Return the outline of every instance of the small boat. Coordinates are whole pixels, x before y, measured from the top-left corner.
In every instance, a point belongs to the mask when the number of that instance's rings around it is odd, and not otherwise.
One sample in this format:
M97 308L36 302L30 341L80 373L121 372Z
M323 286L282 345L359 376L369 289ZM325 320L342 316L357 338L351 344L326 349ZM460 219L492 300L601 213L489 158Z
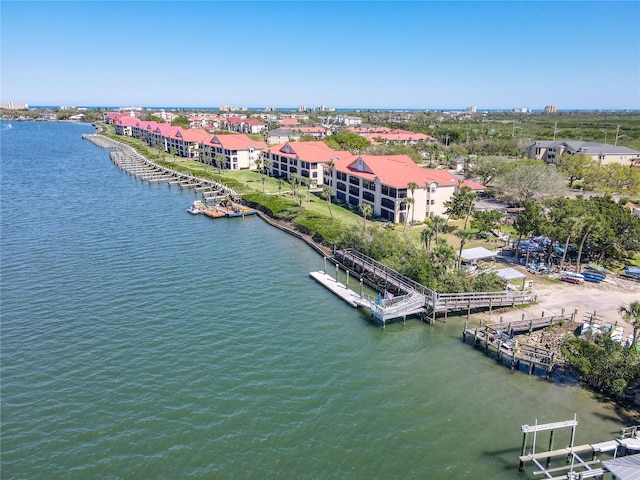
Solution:
M187 211L189 213L195 215L203 213L204 209L204 204L200 201L194 201L192 205Z
M568 272L562 272L558 277L557 279L568 283L579 284L583 284L585 280L585 277L581 274L574 273Z

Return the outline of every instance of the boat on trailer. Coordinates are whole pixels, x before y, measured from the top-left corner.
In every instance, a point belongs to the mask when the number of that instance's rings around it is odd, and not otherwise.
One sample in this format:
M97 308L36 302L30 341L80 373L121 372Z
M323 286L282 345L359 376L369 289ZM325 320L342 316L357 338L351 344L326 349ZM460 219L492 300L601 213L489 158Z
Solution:
M579 284L584 284L585 279L584 275L576 273L568 272L562 272L558 277L557 279L568 283Z

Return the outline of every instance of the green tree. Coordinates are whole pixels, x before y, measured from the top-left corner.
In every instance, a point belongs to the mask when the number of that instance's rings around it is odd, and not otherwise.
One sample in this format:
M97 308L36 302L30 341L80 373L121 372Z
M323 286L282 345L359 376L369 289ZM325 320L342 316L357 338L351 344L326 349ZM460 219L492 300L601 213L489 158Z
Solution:
M477 196L471 188L464 186L455 192L450 200L443 202L446 208L445 213L454 218L465 218L463 230L466 230L468 222L469 216L473 213Z
M363 217L363 228L366 228L366 223L367 217L369 217L372 213L373 209L371 205L367 203L363 203L360 207L361 212Z
M424 244L426 250L431 250L431 241L435 234L435 229L433 225L428 223L422 230L420 235L422 243Z
M429 217L429 224L433 226L435 238L436 246L439 242L438 234L443 231L447 225L447 220L445 217L438 215L434 215L433 217Z
M462 252L467 241L474 238L475 234L473 232L466 230L456 230L455 235L459 237L460 241L460 245L458 255L458 262L457 267L461 269L462 263Z
M488 186L492 183L494 179L506 171L506 164L505 160L498 158L483 159L483 158L475 161L469 169L467 173L467 178L478 178L483 185Z
M224 155L220 154L216 154L214 158L215 158L216 165L218 169L218 172L220 175L222 166L226 163L227 159Z
M364 152L371 144L367 139L352 132L346 130L334 135L332 135L325 137L324 142L331 148L338 150L347 150L355 155Z
M415 202L415 191L419 186L417 183L412 181L408 183L407 187L411 192L411 198L414 200L411 202L412 208L411 220L412 224L414 222Z
M504 217L504 212L497 210L486 210L484 211L476 211L471 222L471 227L478 230L479 233L489 233L497 237L498 237L499 224Z
M409 218L408 211L410 208L413 212L413 206L416 200L412 197L408 197L404 199L404 201L407 207L407 213L403 230L406 230L407 225L409 222Z
M519 250L519 245L523 237L527 237L539 229L544 219L542 212L542 207L530 200L525 200L523 208L517 215L517 217L514 223L514 227L518 236L518 245L516 257L518 256Z
M564 173L569 178L569 188L573 188L573 183L577 180L583 179L587 171L597 167L597 162L590 157L583 155L575 155L563 154L556 158L555 163L560 172Z
M179 126L185 129L189 129L190 122L188 118L179 116L179 117L174 118L171 123L172 126Z
M332 220L333 220L333 213L331 209L331 201L332 191L331 187L327 186L324 186L322 190L322 194L325 199L326 200L328 209Z

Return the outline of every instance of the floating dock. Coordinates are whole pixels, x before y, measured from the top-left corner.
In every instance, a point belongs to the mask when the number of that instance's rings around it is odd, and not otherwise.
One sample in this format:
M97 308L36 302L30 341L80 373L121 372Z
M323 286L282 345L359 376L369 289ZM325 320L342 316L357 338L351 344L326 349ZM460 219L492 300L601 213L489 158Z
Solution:
M336 281L337 280L324 272L318 271L314 272L310 272L309 275L336 295L349 304L354 307L363 306L363 298L345 285Z

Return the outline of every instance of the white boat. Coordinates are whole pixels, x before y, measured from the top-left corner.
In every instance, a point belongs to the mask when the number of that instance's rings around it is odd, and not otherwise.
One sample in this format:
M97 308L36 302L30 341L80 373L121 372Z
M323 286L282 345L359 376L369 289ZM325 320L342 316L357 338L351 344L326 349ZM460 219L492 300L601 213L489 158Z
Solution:
M192 205L187 211L189 213L195 215L203 213L204 209L204 204L200 201L194 201Z

